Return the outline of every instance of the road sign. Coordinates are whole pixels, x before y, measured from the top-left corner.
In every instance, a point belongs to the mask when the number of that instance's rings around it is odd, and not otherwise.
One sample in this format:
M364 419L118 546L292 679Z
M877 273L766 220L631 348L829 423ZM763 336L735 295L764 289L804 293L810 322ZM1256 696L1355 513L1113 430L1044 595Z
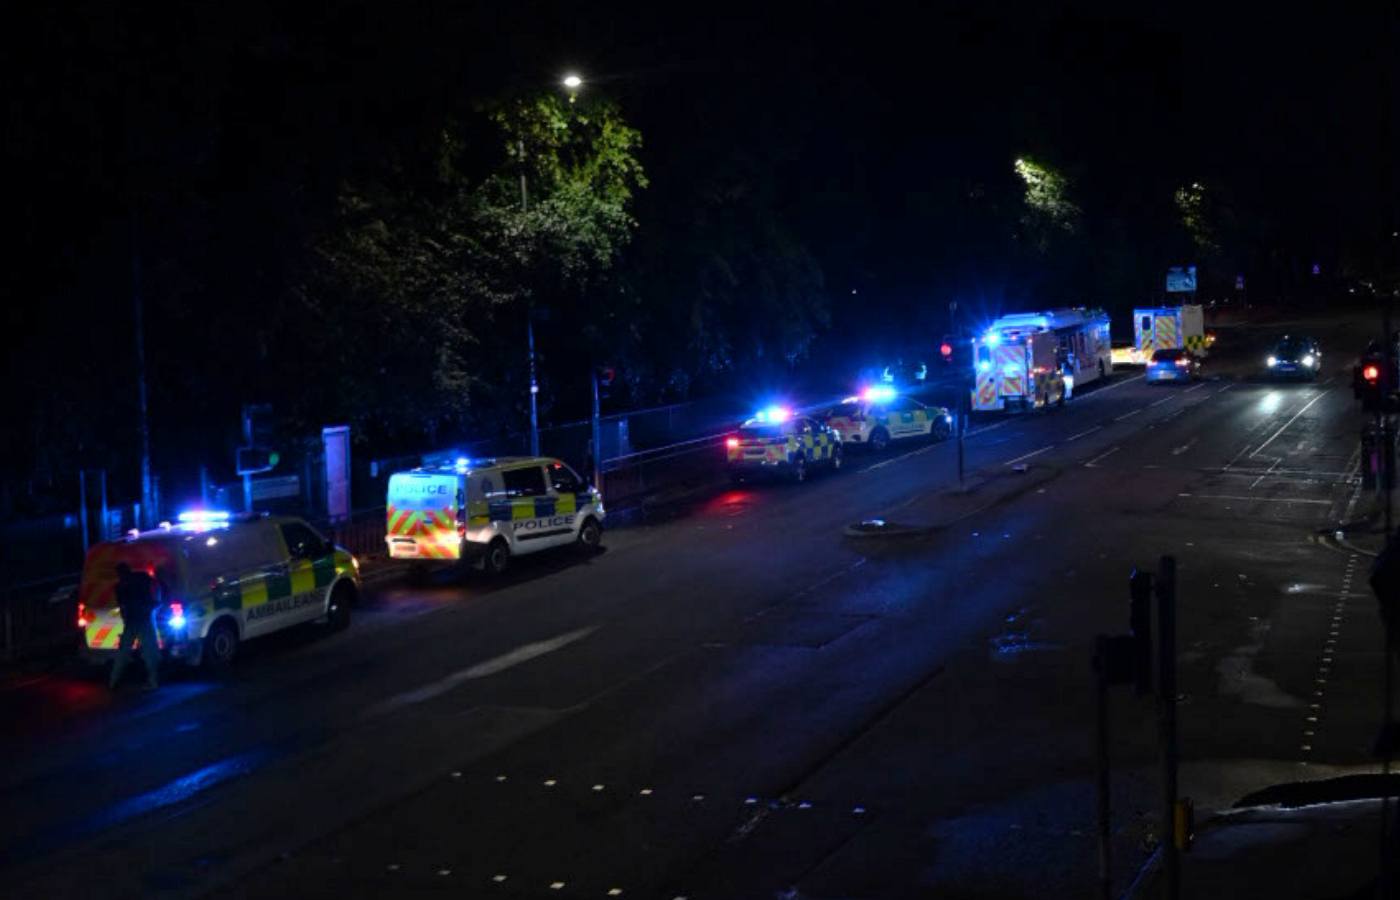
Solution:
M1166 281L1166 292L1195 292L1197 288L1197 270L1195 265L1183 267L1172 267L1168 269Z
M350 510L350 450L348 426L323 427L322 436L324 449L327 513L331 522L340 522L349 518Z
M300 478L294 475L251 480L251 496L254 501L261 501L299 496L301 492Z

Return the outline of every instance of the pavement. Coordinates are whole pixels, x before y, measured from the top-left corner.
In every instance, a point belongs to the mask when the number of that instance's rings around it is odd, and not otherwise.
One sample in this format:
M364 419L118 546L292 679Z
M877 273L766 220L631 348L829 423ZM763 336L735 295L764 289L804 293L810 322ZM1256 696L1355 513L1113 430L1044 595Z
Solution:
M1093 636L1127 631L1127 574L1170 553L1179 561L1181 786L1203 822L1250 792L1283 782L1376 771L1368 750L1380 719L1380 635L1359 531L1336 539L1337 524L1363 521L1371 500L1359 489L1358 412L1344 367L1368 333L1363 322L1345 319L1227 329L1199 384L1149 387L1132 371L1077 396L1063 411L978 419L966 443L967 477L959 484L953 443L900 445L808 483L716 490L649 524L608 533L604 552L522 560L505 579L409 585L382 569L346 633L295 632L256 642L227 678L172 672L161 692L113 694L72 666L0 685L0 713L11 737L0 750L0 880L6 897L1010 897L1083 896L1096 889ZM1113 886L1125 890L1151 856L1159 833L1154 706L1123 689L1112 696ZM1318 383L1272 383L1256 377L1267 340L1299 326L1314 330L1329 356ZM918 533L890 541L846 536L848 525L875 517L908 525Z

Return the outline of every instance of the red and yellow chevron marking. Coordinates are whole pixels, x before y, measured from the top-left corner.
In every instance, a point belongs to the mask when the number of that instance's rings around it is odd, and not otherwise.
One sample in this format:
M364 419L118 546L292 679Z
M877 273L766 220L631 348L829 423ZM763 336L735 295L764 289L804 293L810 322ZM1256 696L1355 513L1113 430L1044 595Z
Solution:
M1177 323L1175 319L1167 316L1160 316L1155 319L1155 346L1159 349L1170 349L1178 346L1178 334Z
M994 406L997 399L997 390L995 378L989 375L980 379L978 387L977 400L979 408L985 408Z

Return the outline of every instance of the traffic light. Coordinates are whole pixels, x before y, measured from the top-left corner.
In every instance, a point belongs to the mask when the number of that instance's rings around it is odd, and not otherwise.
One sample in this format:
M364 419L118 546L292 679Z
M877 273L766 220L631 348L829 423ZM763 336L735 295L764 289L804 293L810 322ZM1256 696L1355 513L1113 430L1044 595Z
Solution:
M939 350L942 361L946 364L952 364L954 355L954 348L952 339L945 339L940 345Z
M617 379L617 370L613 367L607 366L597 368L596 375L599 398L603 400L609 399Z
M1383 403L1386 386L1382 377L1383 367L1376 361L1367 361L1362 366L1360 372L1360 378L1357 388L1364 408L1368 411L1382 411Z
M267 448L255 447L238 447L236 451L236 471L239 476L263 473L271 470L278 464L280 457L278 453Z

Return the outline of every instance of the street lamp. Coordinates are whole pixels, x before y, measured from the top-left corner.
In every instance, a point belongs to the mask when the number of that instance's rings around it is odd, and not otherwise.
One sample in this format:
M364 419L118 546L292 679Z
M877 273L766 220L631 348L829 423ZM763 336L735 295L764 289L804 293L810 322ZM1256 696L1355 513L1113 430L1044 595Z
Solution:
M538 397L539 389L537 378L535 346L533 324L535 313L532 301L527 311L527 336L530 388L530 452L532 456L539 456L540 452L538 417ZM517 154L521 166L520 177L521 212L522 216L528 213L527 167L524 140L517 140ZM567 73L562 80L562 85L570 90L569 101L574 102L576 91L584 82L577 73Z

